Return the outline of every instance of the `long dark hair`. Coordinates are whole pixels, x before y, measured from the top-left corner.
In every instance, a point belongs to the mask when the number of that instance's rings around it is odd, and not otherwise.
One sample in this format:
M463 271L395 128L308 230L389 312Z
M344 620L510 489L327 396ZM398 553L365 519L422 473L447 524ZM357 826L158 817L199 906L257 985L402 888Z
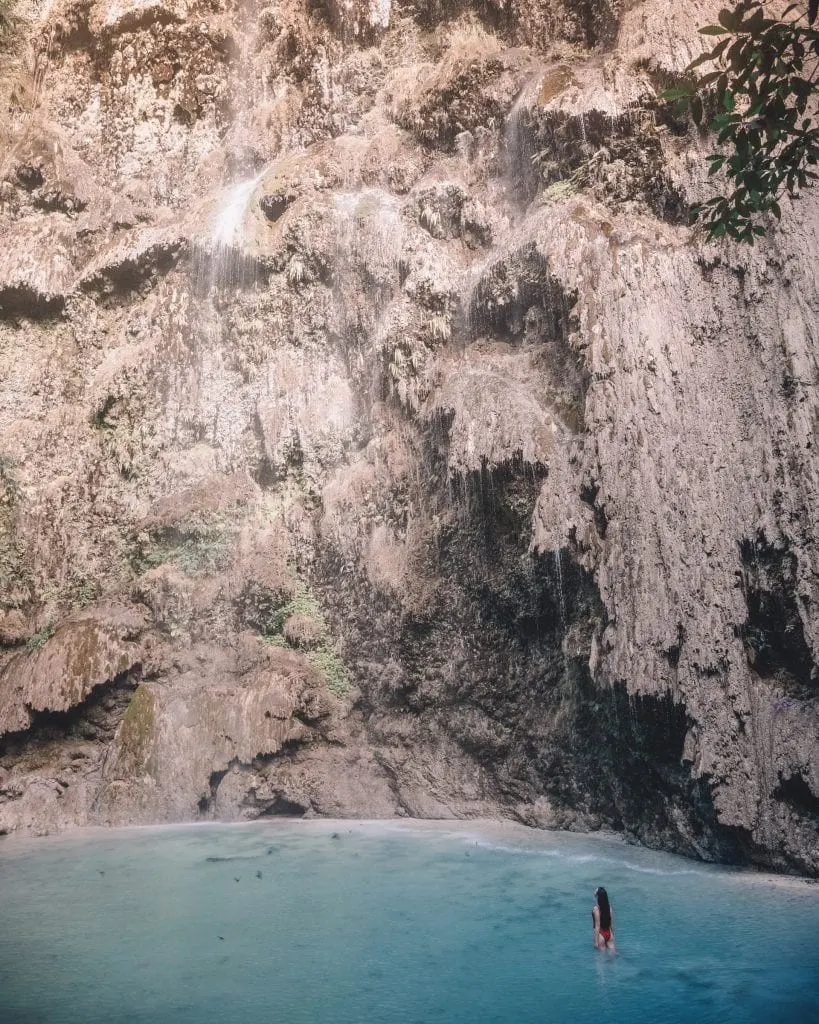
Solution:
M599 911L600 928L606 930L611 929L611 910L606 889L602 887L598 887L595 894Z

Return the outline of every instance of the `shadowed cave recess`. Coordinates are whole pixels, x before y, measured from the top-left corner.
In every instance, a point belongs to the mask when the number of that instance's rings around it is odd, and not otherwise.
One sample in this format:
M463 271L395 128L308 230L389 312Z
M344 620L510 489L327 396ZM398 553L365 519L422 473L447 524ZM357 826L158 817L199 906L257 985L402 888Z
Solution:
M703 156L709 140L665 112L657 95L700 50L697 4L493 0L430 4L377 0L198 3L65 0L21 7L24 29L3 42L0 319L0 831L45 833L78 825L250 819L269 816L510 817L534 826L618 831L633 841L695 857L819 874L819 732L817 580L817 198L808 194L755 249L707 244L685 225L688 205L709 195Z

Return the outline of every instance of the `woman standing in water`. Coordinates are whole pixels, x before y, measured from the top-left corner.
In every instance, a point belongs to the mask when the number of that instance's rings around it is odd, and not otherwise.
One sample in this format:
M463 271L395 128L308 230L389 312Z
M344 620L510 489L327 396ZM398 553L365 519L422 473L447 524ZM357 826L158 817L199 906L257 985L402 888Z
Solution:
M596 903L592 911L593 925L594 929L593 940L595 948L601 950L605 948L614 951L615 947L614 938L614 927L613 914L605 888L599 886L595 891Z

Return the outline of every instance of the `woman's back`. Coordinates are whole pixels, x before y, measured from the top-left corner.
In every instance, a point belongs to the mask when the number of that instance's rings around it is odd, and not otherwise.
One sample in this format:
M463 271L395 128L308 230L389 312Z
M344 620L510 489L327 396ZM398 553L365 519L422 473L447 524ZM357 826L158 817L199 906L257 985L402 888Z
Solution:
M594 946L599 949L605 948L614 949L613 922L613 914L606 890L602 887L598 887L595 891L596 903L592 913L594 928Z

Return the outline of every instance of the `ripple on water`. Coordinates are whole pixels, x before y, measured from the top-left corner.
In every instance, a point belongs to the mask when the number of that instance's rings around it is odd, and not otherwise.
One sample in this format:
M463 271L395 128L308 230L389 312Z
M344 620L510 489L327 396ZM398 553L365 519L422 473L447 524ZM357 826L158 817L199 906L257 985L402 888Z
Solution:
M574 1024L674 1024L691 1021L794 1024L819 1020L812 994L819 974L817 888L803 885L759 885L757 877L709 867L599 839L498 828L487 830L336 823L254 825L99 832L0 846L0 1022L63 1024L210 1024L285 1021L289 1024L414 1024L425 1021ZM607 884L615 908L619 956L599 955L591 949L590 913L595 885Z

